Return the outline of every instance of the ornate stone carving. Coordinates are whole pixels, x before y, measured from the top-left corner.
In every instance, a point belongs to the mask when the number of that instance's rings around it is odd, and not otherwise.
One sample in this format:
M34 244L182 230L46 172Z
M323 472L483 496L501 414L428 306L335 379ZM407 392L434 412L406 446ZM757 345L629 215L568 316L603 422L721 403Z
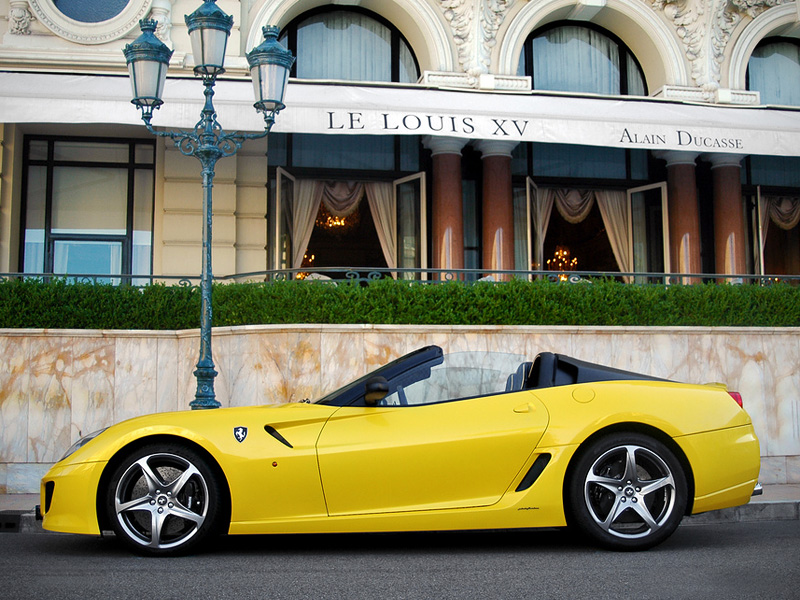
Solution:
M673 23L678 37L682 40L687 58L690 62L692 67L691 75L696 85L704 90L704 100L713 102L716 96L716 90L720 87L721 67L732 32L744 17L754 18L767 9L792 0L651 0L654 8L662 11Z
M174 46L171 39L172 17L172 5L175 0L153 0L150 16L151 19L156 20L158 24L155 33L157 37L171 48Z
M790 0L730 0L730 4L740 12L752 18L754 18L766 10L772 7L789 2Z
M490 72L492 50L496 43L496 35L509 9L516 0L439 0L446 19L450 25L458 52L459 65L462 71L468 74L472 84L476 84L478 76Z
M30 25L33 18L32 14L28 10L28 4L27 0L17 1L11 1L10 5L8 18L9 22L9 33L13 35L26 35L30 34Z
M482 37L478 58L479 62L480 72L486 73L490 72L491 62L491 53L497 41L496 36L499 29L505 17L508 8L513 4L514 0L486 0L482 3L480 15L480 29Z

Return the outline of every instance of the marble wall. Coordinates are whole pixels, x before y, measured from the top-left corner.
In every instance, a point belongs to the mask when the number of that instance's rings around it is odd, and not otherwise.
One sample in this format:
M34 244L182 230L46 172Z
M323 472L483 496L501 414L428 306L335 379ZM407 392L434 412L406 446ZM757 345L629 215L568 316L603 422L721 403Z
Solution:
M521 327L326 325L220 327L214 330L213 353L219 375L215 384L218 400L225 406L281 403L316 397L400 355L426 344L437 344L447 352L493 350L533 356L540 351L554 351L621 368L686 382L722 381L742 393L762 444L762 483L800 483L800 329L714 328ZM39 330L0 330L0 411L0 493L37 493L39 478L82 435L127 418L148 413L187 409L196 389L193 374L200 344L197 330L170 332Z

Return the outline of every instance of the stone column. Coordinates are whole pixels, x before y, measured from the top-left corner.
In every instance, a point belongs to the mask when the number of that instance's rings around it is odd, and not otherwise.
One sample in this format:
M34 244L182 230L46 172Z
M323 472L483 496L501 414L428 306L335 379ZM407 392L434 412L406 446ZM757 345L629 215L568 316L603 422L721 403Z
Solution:
M700 246L700 225L695 160L699 153L677 151L654 152L654 156L667 161L668 213L670 260L671 271L675 273L700 273L702 269Z
M724 154L704 154L700 158L712 163L714 232L715 268L717 274L746 274L746 225L742 198L741 175L741 165L742 155Z
M464 237L461 156L461 150L469 140L449 137L427 136L423 140L424 146L432 151L433 173L432 222L432 269L464 269Z
M511 153L518 142L499 140L481 140L475 144L476 149L482 153L483 175L482 200L482 268L488 271L514 269L514 240L513 197L511 169ZM495 279L509 279L508 275Z

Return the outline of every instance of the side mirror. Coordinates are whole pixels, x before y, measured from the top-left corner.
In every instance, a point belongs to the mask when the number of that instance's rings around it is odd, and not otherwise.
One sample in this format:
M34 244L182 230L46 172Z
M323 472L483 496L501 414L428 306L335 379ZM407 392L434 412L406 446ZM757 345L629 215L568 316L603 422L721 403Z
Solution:
M388 394L389 388L387 378L380 376L376 376L367 380L365 387L365 403L369 406L375 406Z

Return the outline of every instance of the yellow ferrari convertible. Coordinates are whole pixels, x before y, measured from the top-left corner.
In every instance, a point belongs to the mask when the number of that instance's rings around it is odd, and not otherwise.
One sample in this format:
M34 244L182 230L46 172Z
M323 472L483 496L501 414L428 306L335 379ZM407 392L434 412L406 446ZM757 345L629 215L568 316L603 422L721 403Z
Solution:
M108 530L134 551L161 556L192 551L219 534L355 532L573 527L605 547L626 550L646 549L663 541L674 532L683 516L747 503L758 486L759 446L750 418L741 405L741 397L721 384L689 385L610 368L551 353L541 353L531 362L509 354L468 352L444 355L439 347L429 346L408 354L314 402L158 414L128 420L79 440L41 481L41 512L46 530L97 535Z

